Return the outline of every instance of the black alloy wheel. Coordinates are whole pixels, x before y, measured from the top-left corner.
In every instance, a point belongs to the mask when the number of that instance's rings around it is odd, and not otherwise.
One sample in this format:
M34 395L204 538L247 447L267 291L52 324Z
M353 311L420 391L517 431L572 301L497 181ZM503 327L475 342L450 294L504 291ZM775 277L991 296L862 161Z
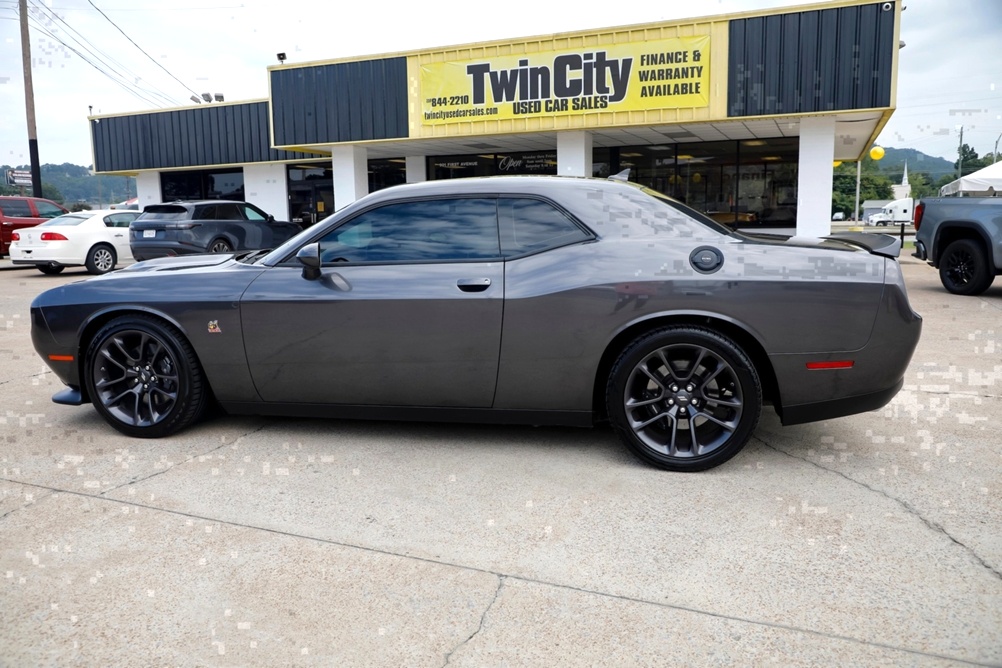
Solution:
M655 466L672 471L700 471L722 464L740 451L749 439L759 419L762 404L761 385L756 369L738 345L718 333L701 327L673 326L654 331L634 341L622 354L613 368L607 390L607 409L612 423L629 449L640 459Z
M206 408L208 393L202 370L190 345L176 328L155 318L142 315L118 317L103 327L90 343L85 359L84 379L90 399L104 419L120 432L134 437L157 438L172 434L190 425L200 417Z
M90 249L85 260L85 264L87 271L91 274L100 275L108 272L114 269L117 261L116 255L114 249L110 246L103 244L99 244Z
M217 239L212 242L209 248L209 253L228 253L232 252L232 247L226 240L222 239Z
M988 260L984 250L978 243L969 239L961 239L948 244L939 262L939 271L942 284L951 293L960 295L973 296L981 294L989 288L995 278L988 265Z

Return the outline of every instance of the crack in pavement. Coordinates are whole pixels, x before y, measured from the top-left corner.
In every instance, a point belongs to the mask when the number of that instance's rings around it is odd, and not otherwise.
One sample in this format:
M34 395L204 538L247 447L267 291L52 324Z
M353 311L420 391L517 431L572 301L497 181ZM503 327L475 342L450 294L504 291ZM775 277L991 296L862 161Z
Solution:
M1002 398L1002 395L984 394L979 394L974 392L945 391L914 389L907 390L916 393L944 396L952 396L966 398L978 398L997 399Z
M493 597L482 614L478 628L464 640L455 647L446 655L443 667L450 665L452 655L466 645L483 630L487 615L498 600L507 576L496 574L499 581Z
M262 424L261 426L237 437L232 443L223 443L203 453L192 455L177 464L172 464L166 468L160 471L156 471L144 477L131 479L116 486L100 492L99 496L103 496L124 487L143 482L166 473L177 467L191 462L198 458L207 456L225 447L235 445L246 437L259 432L266 428L268 424Z
M16 381L22 381L26 379L40 378L47 375L53 373L49 370L46 370L32 374L28 376L21 377L15 378L11 378L4 380L0 381L0 386Z
M30 506L34 505L44 499L53 496L57 492L50 490L49 493L32 500L18 507L12 509L0 516L0 521L4 520L7 517L18 511L23 510ZM20 485L24 483L16 483Z
M796 633L910 654L977 666L994 666L998 668L999 664L989 663L853 637L832 632L800 627L789 624L711 611L683 605L613 593L527 576L498 572L486 568L379 548L233 521L126 500L112 499L95 494L58 488L0 477L0 481L4 481L95 500L122 504L177 516L286 537L314 542L364 552L459 569L471 572L489 574L499 578L507 579L615 600L646 605L760 627Z
M886 498L898 504L930 529L941 534L968 553L974 560L1001 581L1002 574L986 561L971 548L950 534L944 527L932 520L927 518L916 508L908 502L893 496L882 490L878 489L851 477L842 472L825 466L777 447L758 436L753 435L753 439L761 443L766 447L792 458L805 462L817 468L836 475Z

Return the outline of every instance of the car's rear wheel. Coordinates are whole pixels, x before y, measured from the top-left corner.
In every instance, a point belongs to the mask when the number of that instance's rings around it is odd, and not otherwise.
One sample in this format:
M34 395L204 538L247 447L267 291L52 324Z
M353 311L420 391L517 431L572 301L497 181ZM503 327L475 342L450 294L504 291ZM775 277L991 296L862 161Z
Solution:
M951 293L968 296L980 295L989 288L995 278L988 265L988 260L984 250L978 243L969 239L961 239L948 244L939 262L939 271L942 284Z
M209 250L210 253L229 253L233 250L230 244L226 240L222 239L218 239L213 241L210 245Z
M625 349L613 367L607 387L607 409L611 422L628 448L641 460L664 469L676 471L701 471L721 464L739 452L749 439L758 421L762 406L761 383L755 367L737 344L713 330L691 326L670 326L651 332L637 339Z
M208 402L208 390L202 369L191 346L176 328L160 320L148 316L136 315L116 318L103 327L91 341L85 359L84 378L89 396L102 417L120 432L134 437L157 438L172 434L190 425L202 415Z
M89 273L98 275L106 273L114 269L117 261L116 255L114 249L108 245L100 244L90 249L85 260L85 264L86 268Z
M48 275L55 275L60 273L66 268L61 265L50 265L36 265L37 269L42 273Z

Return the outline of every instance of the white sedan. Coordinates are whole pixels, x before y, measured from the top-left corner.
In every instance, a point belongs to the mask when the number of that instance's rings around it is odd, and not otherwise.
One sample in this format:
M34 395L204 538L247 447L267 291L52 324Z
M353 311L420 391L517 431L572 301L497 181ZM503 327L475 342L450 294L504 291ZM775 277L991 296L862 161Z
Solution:
M90 274L104 274L114 269L120 259L132 260L129 242L129 224L139 215L139 211L105 210L96 210L65 214L38 225L13 232L9 252L12 264L33 265L44 274L58 274L67 266L85 266Z

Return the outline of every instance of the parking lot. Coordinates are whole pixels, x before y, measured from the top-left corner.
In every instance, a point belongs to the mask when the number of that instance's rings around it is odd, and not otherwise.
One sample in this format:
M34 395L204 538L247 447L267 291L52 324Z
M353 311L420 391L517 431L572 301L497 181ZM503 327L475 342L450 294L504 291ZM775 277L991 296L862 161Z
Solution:
M218 416L167 440L129 440L108 427L91 407L56 406L49 399L61 386L30 346L28 306L35 293L86 276L80 269L49 277L30 269L0 268L0 666L265 665L476 666L563 665L1002 665L1002 279L979 299L947 294L932 268L905 255L902 262L913 306L926 320L903 390L885 409L848 418L784 428L768 408L748 448L719 468L697 474L668 473L643 466L629 455L611 430L306 420Z

